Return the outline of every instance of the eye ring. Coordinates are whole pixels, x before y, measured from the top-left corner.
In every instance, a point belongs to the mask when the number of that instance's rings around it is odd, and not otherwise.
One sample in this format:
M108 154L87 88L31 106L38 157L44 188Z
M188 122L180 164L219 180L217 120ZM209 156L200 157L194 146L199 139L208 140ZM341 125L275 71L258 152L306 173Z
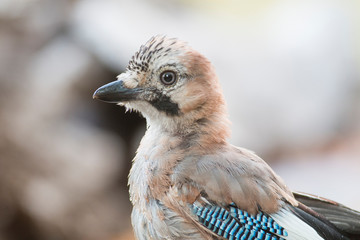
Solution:
M165 85L171 85L175 83L177 79L177 76L175 72L173 71L167 71L169 70L162 72L160 75L160 81Z

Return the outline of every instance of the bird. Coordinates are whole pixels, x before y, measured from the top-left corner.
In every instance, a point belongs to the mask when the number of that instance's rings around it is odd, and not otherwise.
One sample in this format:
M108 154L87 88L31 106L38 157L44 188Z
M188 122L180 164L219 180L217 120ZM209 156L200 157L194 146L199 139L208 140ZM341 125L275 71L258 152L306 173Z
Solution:
M279 240L360 239L360 213L341 204L318 196L291 191L280 177L271 168L267 163L252 151L228 143L230 128L226 104L218 78L210 61L186 42L163 35L156 35L146 42L131 58L125 71L118 76L116 80L98 88L93 95L95 99L124 106L127 110L139 112L146 120L147 128L134 157L128 180L130 199L133 205L131 220L136 238L140 240L160 239L184 239Z

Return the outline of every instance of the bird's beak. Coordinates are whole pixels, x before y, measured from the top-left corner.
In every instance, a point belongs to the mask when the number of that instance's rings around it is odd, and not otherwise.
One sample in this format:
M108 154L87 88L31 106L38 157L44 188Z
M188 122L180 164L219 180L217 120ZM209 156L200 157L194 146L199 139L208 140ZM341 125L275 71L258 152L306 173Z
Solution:
M99 99L99 100L111 103L128 102L126 101L136 100L141 92L144 90L140 88L126 88L124 85L122 80L118 80L109 83L99 88L95 91L93 95L93 99Z

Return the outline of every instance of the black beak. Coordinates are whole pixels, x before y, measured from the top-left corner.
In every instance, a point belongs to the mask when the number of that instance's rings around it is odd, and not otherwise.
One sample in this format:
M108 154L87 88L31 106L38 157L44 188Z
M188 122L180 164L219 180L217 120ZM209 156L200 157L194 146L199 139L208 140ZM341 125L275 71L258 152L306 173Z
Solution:
M126 101L136 100L141 92L144 90L140 88L134 88L132 89L124 87L123 82L122 80L118 80L109 83L99 88L95 91L93 95L93 99L99 99L99 100L111 103L128 102Z

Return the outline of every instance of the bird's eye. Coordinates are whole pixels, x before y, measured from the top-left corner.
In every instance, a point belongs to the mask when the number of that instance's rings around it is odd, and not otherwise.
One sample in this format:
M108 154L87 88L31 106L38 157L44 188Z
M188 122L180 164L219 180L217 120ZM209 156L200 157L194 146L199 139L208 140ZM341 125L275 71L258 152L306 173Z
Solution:
M165 85L171 85L175 83L176 81L177 76L176 76L175 72L171 71L165 71L161 73L160 78L161 82Z

